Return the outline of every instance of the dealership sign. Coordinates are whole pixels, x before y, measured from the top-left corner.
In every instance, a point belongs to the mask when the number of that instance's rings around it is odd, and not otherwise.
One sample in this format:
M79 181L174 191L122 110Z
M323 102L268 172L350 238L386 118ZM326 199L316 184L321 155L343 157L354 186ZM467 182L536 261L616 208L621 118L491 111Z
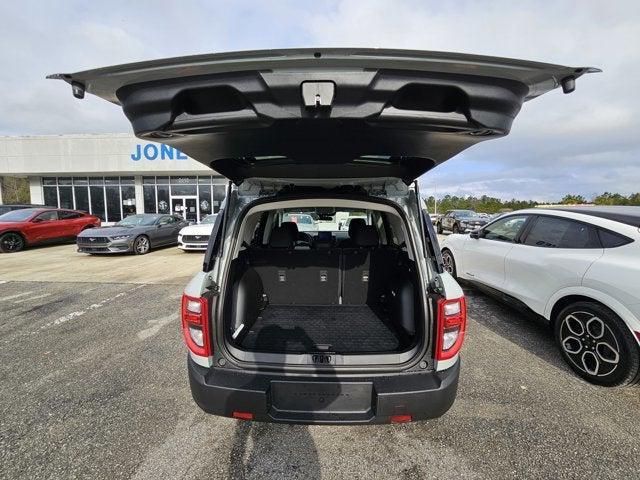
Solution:
M148 144L136 144L134 152L130 156L132 161L140 161L144 159L151 161L158 160L188 160L187 156L179 150L173 147L162 144L146 143Z

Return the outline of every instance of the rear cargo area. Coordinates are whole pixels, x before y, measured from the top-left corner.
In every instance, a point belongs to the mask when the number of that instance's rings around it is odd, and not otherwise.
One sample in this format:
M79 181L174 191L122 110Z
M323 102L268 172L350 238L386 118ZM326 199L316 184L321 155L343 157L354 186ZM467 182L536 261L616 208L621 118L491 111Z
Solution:
M356 353L398 351L403 349L410 344L410 337L391 322L383 311L377 311L366 305L325 306L267 305L244 337L241 345L243 349L270 352L279 352L302 353L313 351L322 351Z
M253 246L242 251L232 264L232 283L226 309L228 341L235 347L246 351L294 354L313 352L330 352L342 354L389 353L404 352L416 344L417 318L423 310L415 295L419 290L414 266L404 249L394 246L382 246L371 227L369 238L362 237L354 246L337 247L333 246L295 249L288 238L279 243L280 227L276 227L267 246Z

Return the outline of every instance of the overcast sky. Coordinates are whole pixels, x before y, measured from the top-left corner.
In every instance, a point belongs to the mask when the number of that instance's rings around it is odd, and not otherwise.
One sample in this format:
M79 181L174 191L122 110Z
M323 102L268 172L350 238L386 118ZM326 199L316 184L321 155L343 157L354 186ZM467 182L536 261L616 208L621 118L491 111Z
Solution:
M118 107L88 95L84 101L75 101L65 83L43 79L48 74L157 58L221 51L285 47L360 46L450 51L512 57L577 66L597 66L605 72L580 78L575 92L566 96L557 90L524 105L508 137L477 145L421 178L425 193L450 193L555 200L569 191L590 197L605 190L626 193L640 191L640 3L636 0L590 2L490 1L309 1L200 1L120 1L98 2L4 2L0 10L3 19L0 34L0 135L124 132L132 130Z

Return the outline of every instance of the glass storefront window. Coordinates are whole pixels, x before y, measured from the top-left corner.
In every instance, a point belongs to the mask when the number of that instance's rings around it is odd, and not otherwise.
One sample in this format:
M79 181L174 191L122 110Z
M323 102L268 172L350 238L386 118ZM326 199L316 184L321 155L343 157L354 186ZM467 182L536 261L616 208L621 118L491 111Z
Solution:
M107 216L107 222L119 222L122 218L121 211L120 190L120 186L110 186L105 187L106 196Z
M142 202L142 210L146 213L170 213L172 199L183 205L185 201L191 202L189 209L195 208L194 214L199 219L207 215L218 212L226 192L226 184L213 184L214 179L220 181L216 176L142 176L142 190L143 198L136 200L135 176L91 177L42 177L43 201L48 206L82 210L97 216L104 222L118 222L122 217L137 213L136 202ZM195 199L186 199L182 197L197 197L197 203Z
M74 209L73 202L73 195L71 186L58 186L59 194L59 207L61 208Z
M122 211L124 217L135 214L136 210L135 187L130 185L121 185L122 207Z
M88 186L74 186L75 205L75 209L84 211L89 212L90 210L89 205Z
M44 200L44 204L47 206L58 207L57 187L53 186L54 187L48 186L43 186Z
M144 213L157 213L156 208L156 196L155 185L143 185L144 207Z
M181 185L171 185L171 196L193 196L197 195L197 188L195 184L191 185L183 184L185 185L179 184Z
M199 197L198 199L200 211L200 218L212 213L211 190L211 185L199 185Z
M169 185L157 185L157 201L158 213L170 213L170 206Z
M98 217L103 221L106 221L105 209L104 194L104 187L100 186L90 186L90 196L91 214L92 214Z
M196 177L192 176L176 177L172 176L171 178L170 176L170 183L173 185L194 184L196 183Z
M222 202L226 195L226 190L225 185L213 185L213 200L212 198L213 213L217 213L220 209Z

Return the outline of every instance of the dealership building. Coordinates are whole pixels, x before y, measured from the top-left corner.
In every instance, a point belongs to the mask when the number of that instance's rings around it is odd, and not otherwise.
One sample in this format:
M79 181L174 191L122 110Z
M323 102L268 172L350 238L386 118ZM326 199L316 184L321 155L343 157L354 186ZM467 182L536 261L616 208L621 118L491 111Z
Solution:
M31 203L90 212L108 223L115 222L127 215L135 213L177 213L192 221L198 221L206 215L217 212L225 195L226 179L172 147L139 139L131 134L79 134L47 136L0 136L0 176L28 177Z

